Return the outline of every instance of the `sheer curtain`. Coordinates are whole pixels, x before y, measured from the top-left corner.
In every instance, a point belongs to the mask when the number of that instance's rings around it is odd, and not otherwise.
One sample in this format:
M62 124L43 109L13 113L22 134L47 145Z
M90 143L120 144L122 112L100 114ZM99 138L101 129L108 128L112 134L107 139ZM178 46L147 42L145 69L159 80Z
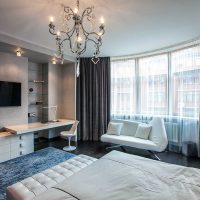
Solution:
M200 46L195 46L193 47L174 52L171 56L172 57L171 62L171 72L172 72L171 76L173 88L172 99L173 104L172 105L172 115L177 117L172 120L179 124L179 137L180 145L186 142L192 142L197 150L199 149L199 120L200 98Z
M168 57L167 54L166 54L155 56L139 59L139 102L138 100L139 112L141 114L160 115L164 115L168 114L168 100L167 102L168 96Z
M135 112L135 100L136 96L135 89L135 60L133 59L124 60L126 59L122 60L114 61L111 62L111 109L111 115L113 119L130 119L133 115Z
M196 45L188 48L164 54L142 58L116 61L111 61L111 115L112 119L127 119L148 122L155 116L161 116L164 120L169 142L168 149L171 151L182 152L183 146L188 143L198 150L198 155L200 156L199 148L200 134L199 124L200 112L200 45Z

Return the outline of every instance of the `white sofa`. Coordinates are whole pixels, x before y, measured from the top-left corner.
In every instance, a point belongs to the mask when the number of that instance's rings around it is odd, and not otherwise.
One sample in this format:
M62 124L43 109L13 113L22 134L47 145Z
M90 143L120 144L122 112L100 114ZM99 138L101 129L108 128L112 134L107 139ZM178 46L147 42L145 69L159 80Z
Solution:
M125 146L133 147L150 151L162 152L166 149L168 142L164 122L162 118L158 117L154 117L150 123L148 124L152 126L152 127L148 140L137 138L135 136L136 131L138 126L141 122L132 121L118 120L113 120L113 122L118 122L123 124L120 135L119 136L115 135L113 135L105 134L101 136L101 141L104 142L116 144L120 145Z

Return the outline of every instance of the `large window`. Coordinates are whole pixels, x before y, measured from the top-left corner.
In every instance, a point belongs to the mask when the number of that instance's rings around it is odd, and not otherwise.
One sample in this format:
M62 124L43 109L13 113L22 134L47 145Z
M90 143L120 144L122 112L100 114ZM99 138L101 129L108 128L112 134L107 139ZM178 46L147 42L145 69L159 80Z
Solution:
M200 49L199 45L194 47L188 48L181 51L179 51L172 53L172 70L173 92L173 115L181 116L186 117L191 117L196 118L199 116L200 102Z
M128 118L135 113L135 96L136 98L135 89L135 60L123 60L119 61L116 61L111 63L111 113L113 117L122 118Z
M181 152L183 142L192 142L200 149L199 135L200 97L200 45L196 45L188 48L159 55L141 58L135 58L135 60L131 60L112 61L111 81L112 92L111 113L113 119L124 119L137 120L145 122L151 120L151 117L157 115L161 115L164 120L169 143L168 148L171 151Z
M138 110L141 114L162 115L166 115L168 112L168 103L167 99L168 95L168 57L165 53L165 55L161 55L139 59L139 96L140 97L138 102L139 110Z
M174 116L198 118L200 107L200 45L181 50L165 54L141 58L113 61L111 63L111 108L112 108L111 112L112 116L118 116L118 118L129 118L135 114L146 115L157 115Z

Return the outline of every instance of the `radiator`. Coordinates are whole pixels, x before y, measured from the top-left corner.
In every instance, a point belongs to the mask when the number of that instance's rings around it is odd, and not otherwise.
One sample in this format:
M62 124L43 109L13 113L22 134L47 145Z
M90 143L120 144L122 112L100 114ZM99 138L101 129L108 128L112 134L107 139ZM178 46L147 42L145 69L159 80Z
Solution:
M179 143L179 131L178 124L176 123L172 123L166 122L165 125L166 130L169 143L170 142Z

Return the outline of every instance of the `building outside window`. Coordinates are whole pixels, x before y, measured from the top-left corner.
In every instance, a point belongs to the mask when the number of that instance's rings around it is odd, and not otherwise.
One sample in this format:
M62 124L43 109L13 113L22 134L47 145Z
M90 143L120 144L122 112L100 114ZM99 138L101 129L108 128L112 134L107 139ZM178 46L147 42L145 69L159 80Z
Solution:
M199 114L200 104L200 97L199 99L200 91L200 49L199 45L194 47L188 48L183 50L172 53L172 70L173 92L173 115L178 116L197 118L198 118Z
M111 113L113 117L122 118L128 118L135 113L135 99L136 95L135 90L135 61L134 59L132 60L128 60L116 61L111 63Z
M150 57L139 59L139 66L138 64L139 70L139 102L138 100L139 110L140 114L145 114L166 115L168 112L168 105L167 101L168 95L168 59L167 54L163 54L165 55L161 55Z

